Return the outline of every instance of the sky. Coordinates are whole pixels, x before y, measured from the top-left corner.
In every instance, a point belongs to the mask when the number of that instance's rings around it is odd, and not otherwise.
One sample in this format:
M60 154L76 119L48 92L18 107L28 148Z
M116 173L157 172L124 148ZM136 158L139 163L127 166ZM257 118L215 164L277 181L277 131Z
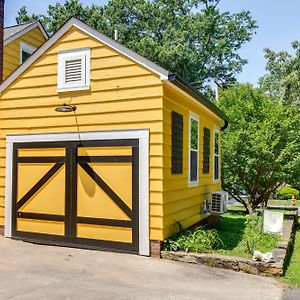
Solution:
M238 81L256 84L259 78L265 74L265 66L266 62L264 58L264 49L269 48L276 51L285 50L291 51L291 42L295 40L300 40L300 19L299 15L300 9L300 0L294 0L221 0L219 7L223 11L228 11L235 13L244 10L249 10L254 18L257 22L259 27L256 34L251 41L244 45L239 52L242 57L248 60L248 64L244 67L242 72L237 77ZM46 13L48 5L58 3L56 2L64 3L66 0L6 0L6 7L5 22L7 26L15 24L15 17L20 7L27 6L29 13L42 14ZM108 0L80 0L84 5L96 4L101 5L105 4Z

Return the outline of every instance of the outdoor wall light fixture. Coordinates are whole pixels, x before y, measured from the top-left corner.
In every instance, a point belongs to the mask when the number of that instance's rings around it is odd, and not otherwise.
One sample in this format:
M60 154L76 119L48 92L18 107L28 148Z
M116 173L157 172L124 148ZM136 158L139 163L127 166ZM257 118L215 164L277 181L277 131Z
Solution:
M64 103L64 104L57 107L55 109L56 112L61 112L65 113L70 112L75 112L77 108L75 105L69 105Z

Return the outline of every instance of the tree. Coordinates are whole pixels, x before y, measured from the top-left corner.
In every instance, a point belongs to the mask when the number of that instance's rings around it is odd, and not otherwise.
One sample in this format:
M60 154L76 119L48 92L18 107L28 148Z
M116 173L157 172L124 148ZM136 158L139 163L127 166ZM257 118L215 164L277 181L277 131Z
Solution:
M242 203L250 214L261 204L267 204L269 198L272 192L276 191L276 187L287 181L296 180L300 179L300 123L297 115L293 115L283 104L270 98L262 89L254 88L250 85L240 84L223 91L221 94L219 106L229 116L229 126L223 134L223 153L222 157L223 161L223 188L229 191L233 198Z
M275 52L269 49L265 49L265 56L267 60L266 71L267 69L267 74L260 79L259 84L270 96L278 98L286 105L295 105L300 107L300 43L297 41L292 43L292 47L294 51L294 54L290 54L285 51ZM299 108L298 111L299 114Z
M39 16L34 14L30 15L28 15L27 9L24 5L23 7L21 7L16 18L17 25L18 24L25 24L23 23L31 22L35 21L39 19Z
M199 90L203 88L211 78L224 82L234 81L237 73L241 71L243 66L247 61L241 58L238 51L244 43L250 40L256 28L256 23L252 18L249 12L243 11L239 13L231 14L229 12L221 13L218 8L219 0L110 0L107 5L102 6L94 5L85 7L77 0L68 0L63 4L49 5L47 16L40 16L43 23L50 34L54 33L70 16L75 16L94 28L109 36L113 37L114 30L117 29L119 34L119 42L167 69L181 76ZM35 17L29 16L24 10L19 12L19 20Z

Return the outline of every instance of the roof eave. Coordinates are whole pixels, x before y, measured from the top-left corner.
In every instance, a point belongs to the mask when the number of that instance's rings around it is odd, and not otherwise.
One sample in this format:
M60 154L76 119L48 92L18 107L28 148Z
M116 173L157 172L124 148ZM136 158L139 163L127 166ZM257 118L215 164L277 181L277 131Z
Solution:
M47 41L49 38L49 37L45 29L39 20L36 21L30 24L26 27L8 38L5 40L4 41L4 46L5 46L30 31L38 27L45 38Z
M187 93L188 94L199 102L211 111L221 119L225 121L226 122L228 122L228 118L224 112L219 109L216 105L206 98L206 97L193 87L176 74L172 73L170 73L168 77L168 81L172 83L180 89Z

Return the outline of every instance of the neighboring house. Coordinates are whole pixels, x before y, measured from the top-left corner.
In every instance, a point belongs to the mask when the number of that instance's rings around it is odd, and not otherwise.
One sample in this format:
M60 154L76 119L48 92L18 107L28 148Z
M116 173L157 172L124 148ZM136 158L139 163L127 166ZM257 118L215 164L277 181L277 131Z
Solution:
M225 115L213 104L175 75L95 30L73 17L48 40L0 86L0 118L1 146L0 201L5 210L0 210L1 224L5 224L5 236L41 242L92 248L108 248L148 255L158 250L162 241L174 232L179 221L183 226L191 226L208 216L200 213L205 200L210 198L212 191L220 191L220 131L227 123Z
M4 28L4 42L3 65L3 79L5 79L21 64L28 59L28 57L48 39L48 36L40 22L37 21L24 24L12 26Z

